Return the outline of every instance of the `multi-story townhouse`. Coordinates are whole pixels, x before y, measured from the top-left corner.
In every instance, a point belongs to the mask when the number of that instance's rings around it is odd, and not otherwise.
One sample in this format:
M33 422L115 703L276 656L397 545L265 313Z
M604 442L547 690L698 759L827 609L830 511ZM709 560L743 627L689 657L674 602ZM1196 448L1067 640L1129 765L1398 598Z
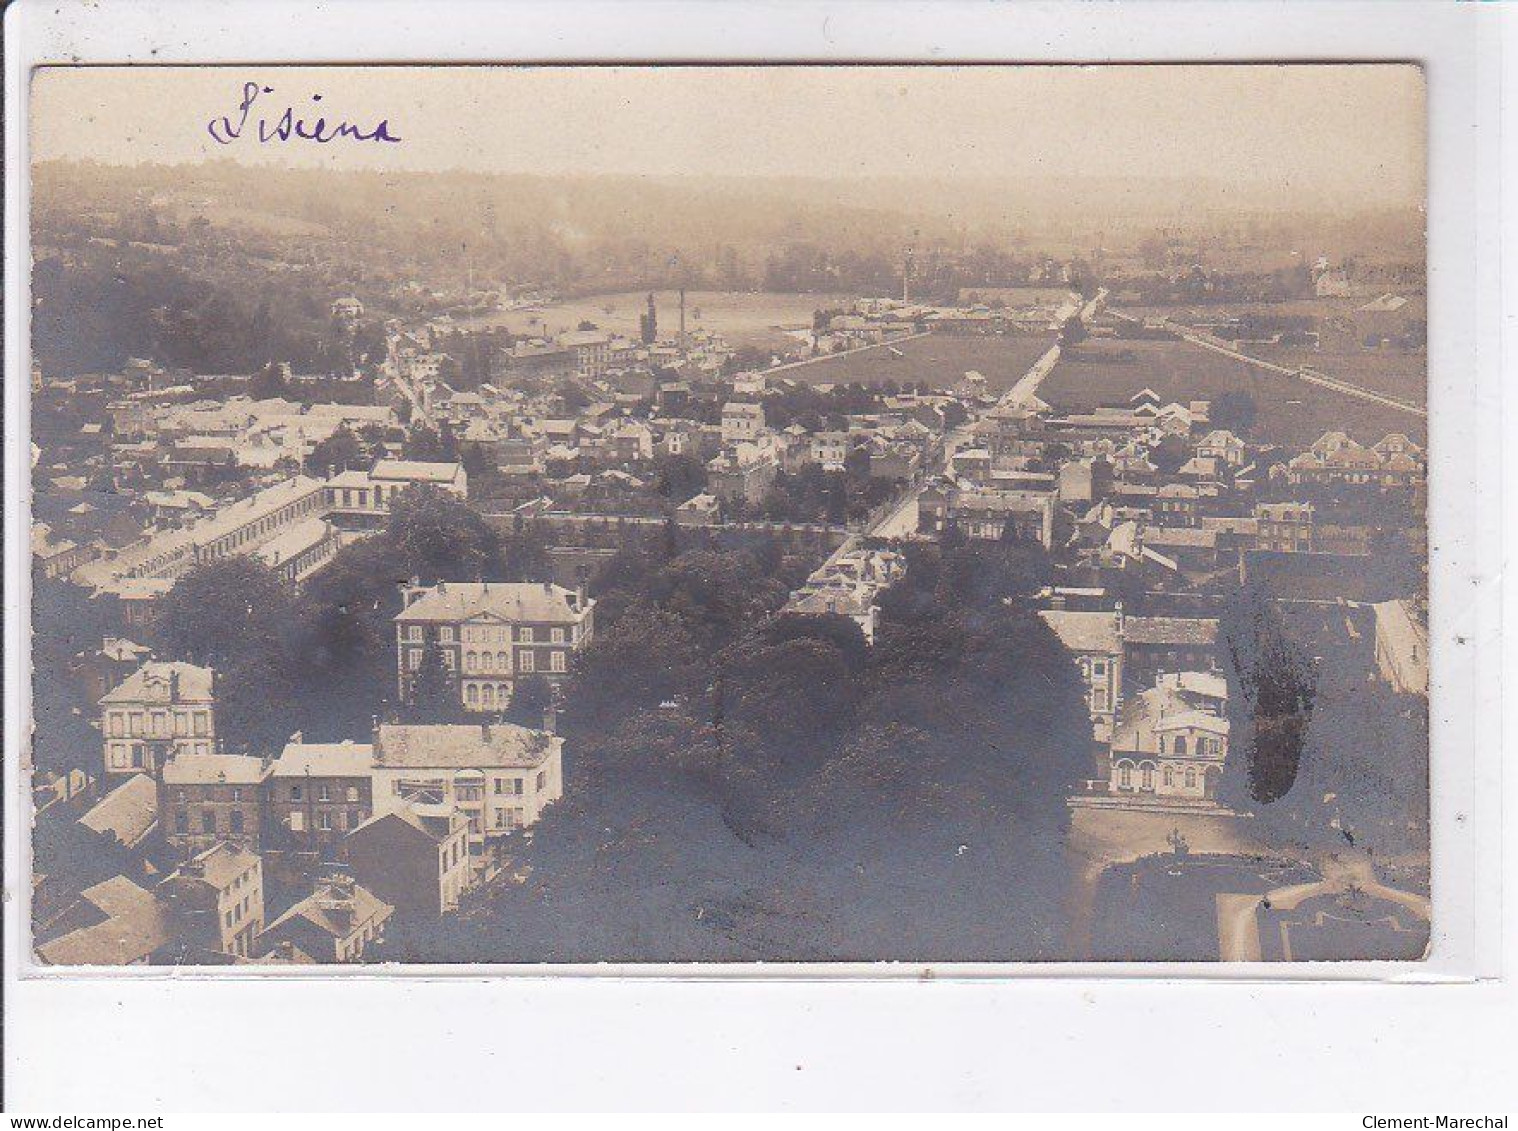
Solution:
M1228 750L1229 722L1226 716L1227 691L1223 676L1206 672L1169 673L1128 701L1117 722L1110 749L1109 792L1139 799L1215 803Z
M264 886L261 860L257 852L243 845L218 843L189 858L156 886L155 894L176 925L176 935L185 942L242 958L253 955L264 921Z
M1076 660L1085 685L1088 710L1096 740L1105 742L1111 739L1115 720L1129 688L1153 686L1165 675L1183 672L1207 672L1217 670L1216 640L1219 622L1205 618L1126 616L1120 601L1112 611L1045 610L1039 613Z
M258 949L264 959L329 963L355 962L362 959L366 951L383 938L384 928L395 909L346 875L332 874L317 880L311 895L296 903L268 925L258 942Z
M748 402L729 402L723 406L721 416L721 434L723 442L727 444L755 440L765 429L765 413L762 405Z
M376 729L373 769L377 812L418 806L431 815L454 812L466 819L472 852L488 856L504 837L534 825L548 805L562 796L562 739L547 731L500 723L415 725L382 724Z
M413 700L418 675L430 649L435 649L457 689L460 704L469 711L496 711L509 705L516 682L524 676L542 676L550 682L559 682L568 674L572 652L588 643L593 634L595 601L578 591L547 583L448 582L431 587L410 587L404 592L405 608L395 617L397 648L397 689L403 701Z
M308 872L320 862L342 860L345 833L367 821L374 811L372 768L374 747L345 740L339 743L306 743L298 732L270 767L264 781L264 853L280 864L283 872Z
M1314 507L1310 502L1283 502L1259 503L1255 506L1256 530L1256 548L1265 551L1290 552L1311 552L1314 548Z
M468 496L468 477L461 463L394 460L379 460L370 471L349 470L335 476L322 485L323 501L329 516L342 525L363 528L372 528L382 525L396 496L413 486L432 486L463 498Z
M399 911L437 916L457 909L461 896L475 883L468 842L468 821L455 811L436 812L424 804L412 804L378 814L348 834L346 855L356 880Z
M218 748L215 721L215 676L212 669L181 662L149 661L100 699L104 770L108 778L140 773L155 775L170 757L180 754L212 755Z
M264 812L264 782L268 772L267 763L254 756L216 754L180 754L169 758L162 767L159 785L159 820L167 842L182 853L199 852L223 842L260 849Z

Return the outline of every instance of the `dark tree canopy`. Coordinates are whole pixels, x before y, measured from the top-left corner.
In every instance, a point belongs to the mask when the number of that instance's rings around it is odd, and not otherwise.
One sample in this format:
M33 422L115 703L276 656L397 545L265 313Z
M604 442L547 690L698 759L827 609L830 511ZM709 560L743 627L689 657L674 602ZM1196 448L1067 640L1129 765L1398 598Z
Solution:
M157 634L163 656L211 667L217 673L216 693L219 728L229 749L266 753L276 750L293 729L291 707L299 691L298 636L300 631L293 592L271 571L250 557L233 557L198 566L182 577L162 602Z
M1227 430L1241 437L1248 436L1253 426L1258 412L1255 400L1245 389L1230 389L1215 397L1210 404L1208 418L1212 427Z
M357 436L344 425L316 444L306 462L308 470L312 473L328 476L340 471L359 466L368 462L368 454Z
M1174 475L1191 457L1192 452L1190 444L1183 438L1173 435L1166 435L1150 452L1150 460L1158 471L1166 475Z
M293 620L295 604L293 592L273 572L251 557L236 556L197 566L180 578L168 595L161 600L157 632L164 649L175 656L202 665L223 666L280 637Z
M409 488L393 499L385 531L387 542L400 561L408 564L424 585L450 580L500 580L500 537L473 508L453 494L428 485Z
M414 721L425 723L445 723L461 721L463 717L456 675L445 666L442 651L429 640L424 646L420 665L415 676L409 714Z

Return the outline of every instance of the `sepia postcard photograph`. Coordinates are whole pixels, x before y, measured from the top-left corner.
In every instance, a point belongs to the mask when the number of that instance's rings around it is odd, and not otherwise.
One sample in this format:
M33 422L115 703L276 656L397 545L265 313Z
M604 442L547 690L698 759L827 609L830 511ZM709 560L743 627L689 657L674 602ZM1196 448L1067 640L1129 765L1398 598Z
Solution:
M1288 963L1422 960L1431 945L1425 72L1414 63L1130 65L45 66L30 74L31 743L25 761L30 962L45 968L600 964Z

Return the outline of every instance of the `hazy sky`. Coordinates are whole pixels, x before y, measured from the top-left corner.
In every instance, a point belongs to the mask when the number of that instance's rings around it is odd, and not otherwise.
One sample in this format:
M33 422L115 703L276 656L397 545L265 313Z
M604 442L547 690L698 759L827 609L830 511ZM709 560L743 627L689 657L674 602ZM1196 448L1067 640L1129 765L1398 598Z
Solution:
M213 157L347 168L649 174L1073 176L1206 177L1267 190L1329 191L1375 203L1414 203L1424 197L1424 86L1417 68L1391 65L1011 67L614 67L50 68L36 73L33 89L32 153L36 159L90 157L112 163L196 161ZM288 105L304 118L346 119L367 132L383 118L402 142L258 143L257 118L275 123ZM255 102L240 140L220 146L206 132L209 119L237 115L245 80L274 88Z

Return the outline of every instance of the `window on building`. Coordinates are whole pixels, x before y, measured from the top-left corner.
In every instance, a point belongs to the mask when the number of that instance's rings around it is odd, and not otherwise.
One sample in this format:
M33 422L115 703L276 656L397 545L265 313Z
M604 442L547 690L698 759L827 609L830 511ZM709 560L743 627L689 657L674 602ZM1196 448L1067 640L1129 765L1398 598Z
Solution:
M124 723L123 716L118 712L114 712L109 715L109 733L111 737L119 738L124 736Z
M495 705L495 690L494 685L486 683L481 686L481 705L485 710L493 709Z
M1178 755L1183 755L1187 753L1187 741L1185 737L1178 735L1174 741L1174 752Z
M534 654L529 651L523 650L519 652L518 661L518 671L524 673L533 673L535 669Z
M1188 767L1185 771L1185 786L1188 788L1194 788L1196 783L1195 772L1194 768Z
M205 834L214 834L216 830L215 815L213 811L202 811L202 829Z
M1171 767L1167 765L1163 768L1162 775L1162 779L1163 785L1167 788L1172 787L1174 783L1173 778L1173 771Z
M470 707L474 707L478 706L479 698L479 690L478 685L471 683L466 685L465 694L467 703Z
M439 630L439 639L441 642L450 643L454 641L454 630L452 626L442 626Z
M333 826L331 810L320 810L317 815L317 826L319 830L326 831L331 831Z
M351 785L346 788L346 800L351 803L359 801L359 788L355 785Z
M552 643L565 643L565 632L563 628L559 627L551 628L551 634L550 638Z
M423 653L421 649L414 648L408 650L407 665L409 670L414 671L419 670Z
M496 665L498 671L506 672L510 670L509 659L507 652L503 651L496 652Z
M536 789L541 791L545 788L546 780L546 771L541 771L537 773L535 781Z
M470 673L475 672L478 668L478 655L475 651L470 651L465 654L464 665L464 671Z
M194 725L194 733L196 737L200 737L207 736L210 732L210 717L208 712L203 711L199 711L195 713L193 721Z
M331 796L330 787L328 783L322 783L318 788L318 800L323 801L331 801Z
M1154 768L1152 764L1146 763L1142 768L1141 777L1143 790L1154 790Z
M423 630L421 626L415 625L407 626L407 640L411 642L421 642L423 639Z
M1119 767L1119 786L1125 789L1131 788L1132 780L1131 766L1124 764Z
M302 800L302 787L299 785L292 785L290 788L290 799L293 801L298 801Z
M534 629L530 626L521 626L518 631L518 640L523 643L534 643Z
M178 811L175 815L175 828L177 833L182 834L186 834L188 830L188 814L184 811Z
M244 816L242 810L232 810L229 817L230 823L230 831L234 834L242 834L244 831Z
M566 659L565 654L561 651L556 651L550 654L550 671L556 673L562 673L566 671Z
M243 799L243 790L239 787L233 787L230 792L230 798L232 802L241 802Z

